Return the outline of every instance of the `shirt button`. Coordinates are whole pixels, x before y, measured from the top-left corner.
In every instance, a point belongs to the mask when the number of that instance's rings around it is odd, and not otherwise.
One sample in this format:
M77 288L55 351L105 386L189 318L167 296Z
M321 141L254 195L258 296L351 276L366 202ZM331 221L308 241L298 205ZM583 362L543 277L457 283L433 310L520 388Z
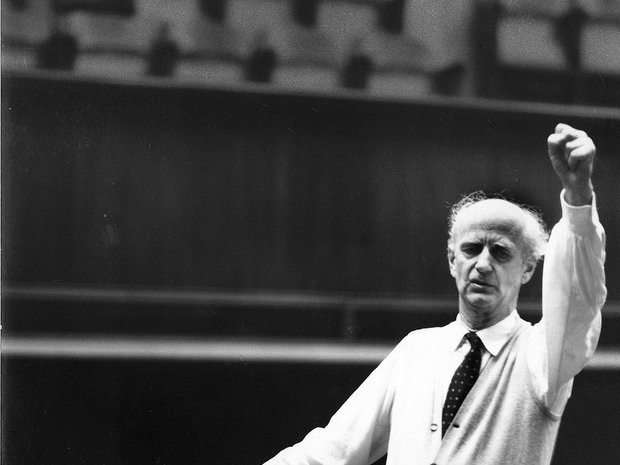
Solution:
M438 429L438 425L434 423L433 422L430 426L430 430L434 432Z

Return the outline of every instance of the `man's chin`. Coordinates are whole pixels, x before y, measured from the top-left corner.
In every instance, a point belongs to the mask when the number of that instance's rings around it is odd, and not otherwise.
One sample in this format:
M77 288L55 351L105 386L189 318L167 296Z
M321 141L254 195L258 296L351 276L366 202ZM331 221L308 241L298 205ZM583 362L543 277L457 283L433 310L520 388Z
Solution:
M464 301L469 308L476 309L485 309L491 307L495 304L495 299L491 295L484 293L475 293L467 295Z

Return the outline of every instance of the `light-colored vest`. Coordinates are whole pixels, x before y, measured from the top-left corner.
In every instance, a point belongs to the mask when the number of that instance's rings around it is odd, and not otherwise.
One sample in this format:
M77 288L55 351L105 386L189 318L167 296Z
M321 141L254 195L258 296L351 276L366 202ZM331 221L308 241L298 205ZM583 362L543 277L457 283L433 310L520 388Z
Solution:
M534 327L521 319L510 338L498 354L491 358L459 410L451 426L444 436L438 453L433 462L437 465L494 465L499 464L548 465L551 460L561 418L549 411L536 396L527 365L527 352L529 339ZM436 339L438 328L419 335L423 338ZM392 408L399 408L397 399Z

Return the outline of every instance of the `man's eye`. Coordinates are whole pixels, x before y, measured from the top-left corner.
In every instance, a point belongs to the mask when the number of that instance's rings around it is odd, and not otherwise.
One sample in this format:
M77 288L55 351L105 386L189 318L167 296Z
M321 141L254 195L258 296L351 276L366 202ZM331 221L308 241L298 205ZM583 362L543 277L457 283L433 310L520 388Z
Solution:
M479 245L475 244L464 244L461 248L462 252L465 254L470 256L479 254L482 248Z
M499 247L493 250L493 255L498 259L507 259L511 256L509 251L503 248Z

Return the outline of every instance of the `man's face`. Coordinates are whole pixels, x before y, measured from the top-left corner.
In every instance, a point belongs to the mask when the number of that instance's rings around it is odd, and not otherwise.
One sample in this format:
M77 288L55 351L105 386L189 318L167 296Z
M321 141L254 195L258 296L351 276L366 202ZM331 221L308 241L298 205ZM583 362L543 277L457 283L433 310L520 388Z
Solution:
M455 280L459 295L459 312L475 330L492 325L510 314L516 306L520 287L531 278L535 265L525 259L525 243L522 238L523 222L523 213L515 206L503 200L491 199L477 203L463 212L457 223L455 245L454 250L449 256L450 271Z

